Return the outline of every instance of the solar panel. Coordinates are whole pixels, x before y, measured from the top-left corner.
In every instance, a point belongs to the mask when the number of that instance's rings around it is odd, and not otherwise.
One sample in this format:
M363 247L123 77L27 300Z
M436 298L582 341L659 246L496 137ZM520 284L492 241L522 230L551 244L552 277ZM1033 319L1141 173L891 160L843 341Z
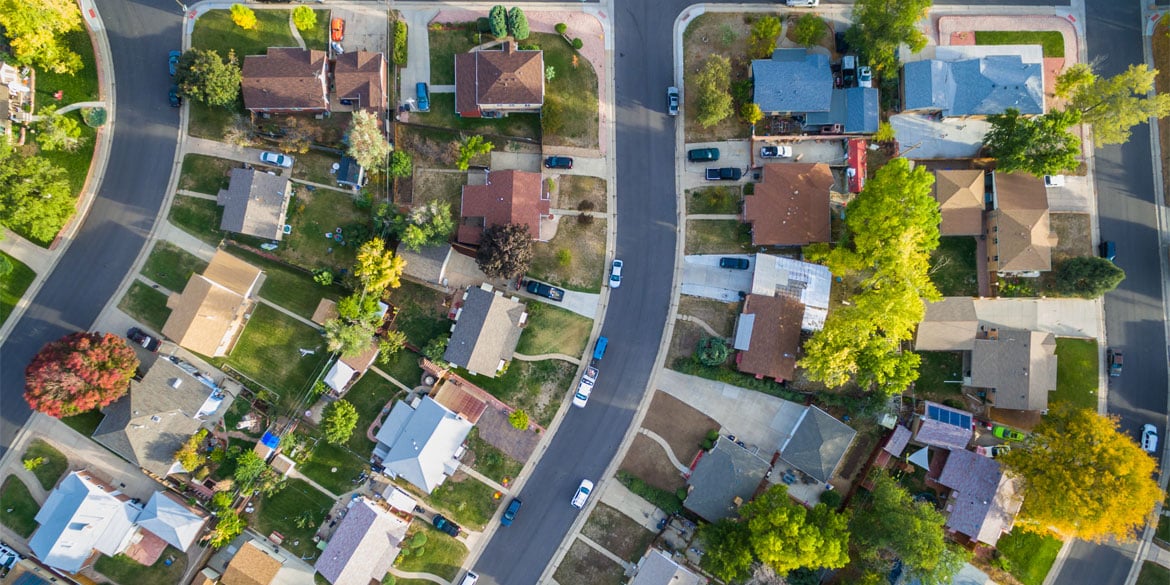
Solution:
M972 421L972 417L965 413L954 411L933 405L927 405L927 415L930 419L963 428L971 428Z

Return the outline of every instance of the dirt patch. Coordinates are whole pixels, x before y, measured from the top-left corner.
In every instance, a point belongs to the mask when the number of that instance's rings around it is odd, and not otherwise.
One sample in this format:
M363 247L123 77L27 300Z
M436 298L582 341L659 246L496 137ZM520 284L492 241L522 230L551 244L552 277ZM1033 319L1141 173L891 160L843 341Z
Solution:
M462 187L467 184L467 172L442 169L416 168L413 175L411 196L410 203L415 206L423 205L432 201L441 201L450 205L453 213L458 214L461 206Z
M1035 411L1024 411L1001 409L990 407L989 418L999 424L1024 430L1029 432L1042 421L1042 413Z
M880 442L880 428L876 427L869 429L860 429L848 451L842 460L835 478L832 482L833 487L844 494L848 493L861 474L865 469L870 457Z
M618 556L634 563L640 558L655 536L653 532L646 529L632 519L616 509L604 504L597 504L582 531L584 535Z
M718 422L673 396L660 390L655 392L642 426L662 437L670 446L676 457L685 465L689 464L698 451L709 430L717 430L721 427Z
M734 113L712 127L704 128L695 121L699 94L695 77L703 67L708 57L713 54L729 56L731 64L731 86L748 79L750 60L747 55L747 42L751 28L749 22L753 16L740 13L727 13L717 12L703 14L693 20L684 34L684 53L685 85L684 92L686 119L685 142L703 142L748 137L751 131Z
M452 131L400 124L395 124L396 148L410 152L415 166L424 167L454 168L454 164L458 154L460 134L456 131Z
M534 246L534 257L529 274L533 278L570 289L589 292L599 292L605 265L606 221L595 217L587 224L582 224L576 216L563 216L558 220L557 233L550 242L537 242Z
M624 568L614 562L606 556L580 540L576 538L554 574L555 581L562 585L620 585L624 580Z
M684 295L680 297L678 313L700 319L724 337L730 337L734 331L735 323L741 309L741 303L725 303L714 300Z
M508 422L508 411L489 406L476 424L480 438L522 464L526 462L533 452L540 439L539 435L531 430L519 431Z
M1170 196L1170 116L1158 121L1159 138L1161 147L1161 159L1164 205ZM1170 63L1170 16L1163 16L1155 28L1152 38L1153 63ZM1165 94L1170 93L1170 67L1160 67L1155 81L1155 89L1157 94Z
M1091 232L1091 223L1089 214L1073 213L1052 213L1050 217L1051 229L1058 237L1058 242L1052 253L1052 260L1054 265L1069 258L1093 255Z
M598 177L563 175L557 180L553 198L553 207L559 209L567 209L606 212L606 181ZM593 206L586 210L580 205L587 202Z
M621 465L620 469L628 472L652 486L672 492L687 485L680 471L670 461L660 444L646 436L639 434L635 438L631 447Z
M700 339L708 335L698 324L686 321L675 320L672 339L667 358L666 363L671 365L678 357L689 357L693 354Z

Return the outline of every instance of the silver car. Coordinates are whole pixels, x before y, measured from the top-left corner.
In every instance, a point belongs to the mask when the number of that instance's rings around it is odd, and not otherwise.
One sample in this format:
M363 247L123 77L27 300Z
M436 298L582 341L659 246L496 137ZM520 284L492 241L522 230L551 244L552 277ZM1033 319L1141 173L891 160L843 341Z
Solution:
M292 168L293 160L290 156L266 151L261 153L260 158L261 162L271 165L286 168Z
M679 112L679 91L677 87L672 86L667 89L668 114L672 116L677 116Z

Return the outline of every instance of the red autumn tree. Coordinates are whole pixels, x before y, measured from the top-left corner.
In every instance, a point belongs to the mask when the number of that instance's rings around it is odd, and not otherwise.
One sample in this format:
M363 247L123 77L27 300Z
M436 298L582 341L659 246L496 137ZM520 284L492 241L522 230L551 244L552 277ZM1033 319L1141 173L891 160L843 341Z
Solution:
M112 334L77 332L45 345L26 368L26 386L25 399L33 409L57 418L70 416L105 406L125 395L139 362L134 351L123 338Z

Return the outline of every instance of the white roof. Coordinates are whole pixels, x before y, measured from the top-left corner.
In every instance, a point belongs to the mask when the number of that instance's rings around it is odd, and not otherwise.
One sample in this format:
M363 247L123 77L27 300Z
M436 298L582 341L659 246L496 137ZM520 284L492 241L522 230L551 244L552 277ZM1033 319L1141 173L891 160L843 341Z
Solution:
M343 392L345 386L352 378L356 371L351 367L339 359L334 364L325 376L324 381L326 385L338 392Z
M40 526L29 541L29 547L40 560L50 566L71 573L78 572L95 549L111 557L124 550L133 532L132 527L141 510L128 501L124 502L115 497L116 492L108 492L101 486L92 482L79 471L69 475L51 492L34 519Z
M766 296L783 295L800 301L806 307L802 320L802 330L815 331L823 328L829 304L832 279L831 273L827 267L789 258L756 253L754 265L751 293Z
M396 402L376 435L377 443L373 453L382 459L386 474L402 478L429 494L457 469L458 463L454 458L473 426L470 422L426 396L414 407L402 401Z
M199 535L207 520L163 492L156 492L150 499L138 520L139 527L149 531L168 543L183 551L187 550Z
M417 505L417 501L403 490L392 484L389 484L382 494L383 498L390 507L407 512L413 512L414 507Z

